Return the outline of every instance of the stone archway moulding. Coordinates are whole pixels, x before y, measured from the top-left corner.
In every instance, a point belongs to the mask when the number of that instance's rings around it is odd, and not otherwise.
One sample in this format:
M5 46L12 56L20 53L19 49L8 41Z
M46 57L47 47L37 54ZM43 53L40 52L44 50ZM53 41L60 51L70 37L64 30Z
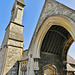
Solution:
M43 23L42 24L36 36L37 36L33 45L33 50L32 48L33 52L33 55L32 53L33 58L40 58L40 50L42 43L43 40L47 32L50 28L52 25L58 25L64 27L71 35L74 41L75 41L75 23L70 19L66 17L57 15L53 15L48 17L47 17Z
M56 73L56 67L53 65L48 64L46 65L42 68L43 70L43 75L46 75L44 74L47 69L50 70L50 74L53 75L57 74ZM47 71L47 73L48 73L48 72Z

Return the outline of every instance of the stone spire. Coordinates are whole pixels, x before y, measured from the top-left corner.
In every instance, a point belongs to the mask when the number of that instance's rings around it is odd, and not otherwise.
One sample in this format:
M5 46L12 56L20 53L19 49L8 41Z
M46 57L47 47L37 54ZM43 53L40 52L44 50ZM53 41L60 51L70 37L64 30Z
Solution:
M22 24L22 20L23 12L25 4L24 0L15 0L11 13L11 21L18 22L16 23Z
M22 56L23 48L24 44L23 46L23 28L24 26L22 24L22 20L24 7L25 5L24 0L15 0L11 13L11 19L8 26L7 26L4 39L2 45L2 53L0 54L4 54L2 56L3 58L2 63L1 67L2 65L1 70L1 74L0 75L6 75L6 74L13 66L20 58Z

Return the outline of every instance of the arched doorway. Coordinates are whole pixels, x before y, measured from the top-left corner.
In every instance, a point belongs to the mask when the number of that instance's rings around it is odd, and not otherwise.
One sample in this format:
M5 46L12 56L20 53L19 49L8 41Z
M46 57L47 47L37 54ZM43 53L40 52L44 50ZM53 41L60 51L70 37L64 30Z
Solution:
M68 31L70 35L72 36L72 38L75 40L75 33L74 33L75 28L74 25L75 23L71 20L63 16L59 16L59 15L51 15L51 16L49 16L44 21L40 27L39 30L37 27L35 31L37 30L37 32L35 36L32 37L34 38L35 41L33 41L33 38L32 40L31 43L33 43L33 44L30 44L30 48L31 48L31 46L33 46L33 53L32 54L33 55L33 58L40 58L40 51L41 51L40 49L41 49L41 46L44 38L45 36L48 31L51 28L52 25L57 25L60 26L66 29L66 31ZM70 39L72 39L70 38ZM33 42L32 41L33 41Z
M41 71L44 66L48 64L53 65L56 67L56 71L57 75L64 75L62 74L66 75L66 68L67 70L66 66L67 58L66 60L67 56L67 53L70 46L73 42L75 39L75 29L74 25L75 23L71 20L63 16L56 15L52 15L48 17L47 17L38 29L38 26L35 31L35 33L31 42L29 49L30 61L33 62L34 62L34 63L30 63L31 66L33 64L37 61L34 60L36 59L39 64L39 71L37 72L41 75L42 71ZM33 74L34 72L36 69L36 68L34 69L33 67ZM34 66L37 67L38 65ZM30 72L32 69L31 67Z
M56 70L57 68L56 73L58 73L58 75L63 75L67 73L66 70L67 69L66 65L67 59L66 60L67 56L67 53L69 48L73 42L73 39L69 32L63 27L58 25L52 25L46 34L44 38L41 46L41 51L40 49L41 53L40 51L41 60L39 62L40 65L41 63L40 67L40 71L42 67L48 64L50 64L56 66ZM45 73L46 72L48 71L49 74L49 69L46 69ZM48 73L47 75L49 75Z

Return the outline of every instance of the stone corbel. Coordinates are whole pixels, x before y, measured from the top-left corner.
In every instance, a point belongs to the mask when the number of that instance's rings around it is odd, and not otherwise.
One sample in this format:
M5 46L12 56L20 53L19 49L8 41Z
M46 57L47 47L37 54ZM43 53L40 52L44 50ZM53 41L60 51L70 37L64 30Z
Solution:
M67 61L63 61L63 63L65 66L68 62Z

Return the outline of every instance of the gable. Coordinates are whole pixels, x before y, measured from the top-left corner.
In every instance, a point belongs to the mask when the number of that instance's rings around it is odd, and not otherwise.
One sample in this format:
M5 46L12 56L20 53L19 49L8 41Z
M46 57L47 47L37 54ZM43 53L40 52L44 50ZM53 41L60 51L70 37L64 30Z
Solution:
M38 32L41 27L43 23L49 16L54 15L62 16L67 18L75 22L75 10L73 10L70 8L54 0L45 0L45 2L41 13L36 27L33 37L30 44L30 47L33 40L33 43L35 39L37 34L38 34Z
M46 0L43 8L37 25L39 28L40 26L46 17L47 18L48 16L55 15L61 15L68 18L73 19L71 20L75 21L75 10L73 10L70 8L54 0Z

